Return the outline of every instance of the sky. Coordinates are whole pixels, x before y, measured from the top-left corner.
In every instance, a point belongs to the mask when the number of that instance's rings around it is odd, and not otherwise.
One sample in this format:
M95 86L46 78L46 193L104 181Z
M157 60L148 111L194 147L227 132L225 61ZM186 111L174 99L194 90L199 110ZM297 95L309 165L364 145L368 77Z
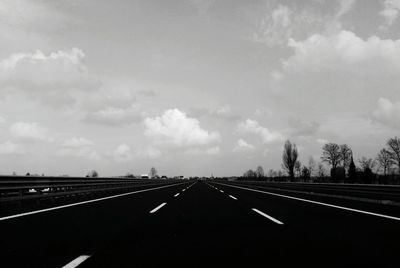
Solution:
M114 0L0 0L0 173L62 175L66 174L80 176L95 168L101 176L148 173L153 165L160 175L207 176L234 176L261 165L265 171L281 169L281 159L284 141L288 139L297 145L301 162L306 164L311 157L320 162L322 144L329 142L350 145L357 160L363 156L374 158L389 138L400 135L400 0L168 0Z

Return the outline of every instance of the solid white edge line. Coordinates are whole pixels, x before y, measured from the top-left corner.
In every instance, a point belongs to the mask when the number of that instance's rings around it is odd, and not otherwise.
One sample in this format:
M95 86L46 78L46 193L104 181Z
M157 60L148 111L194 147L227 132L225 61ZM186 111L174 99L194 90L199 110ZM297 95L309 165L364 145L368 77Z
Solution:
M241 189L267 194L280 197L296 200L310 203L329 207L345 210L359 213L369 215L395 220L400 221L399 217L392 216L371 212L355 209L347 207L340 206L327 203L320 202L307 199L299 198L275 193L264 191L248 188L237 186L225 184L221 184L223 185L236 188Z
M237 198L231 195L229 195L229 197L235 200L237 200Z
M222 193L224 193L224 191L222 190L219 191Z
M255 208L252 208L252 210L261 215L276 223L280 225L284 225L282 224L284 223L274 218L259 210Z
M62 267L65 268L74 268L78 266L90 257L90 255L81 255L64 266Z
M175 197L179 196L179 194L181 193L178 193L173 196Z
M16 218L31 215L60 209L70 207L76 206L84 204L96 202L114 198L130 195L149 191L156 190L168 187L176 186L181 184L183 183L178 183L180 184L176 184L163 186L152 188L125 193L106 197L75 203L59 206L45 209L28 212L23 213L19 214L2 217L1 216L0 221Z
M160 209L168 203L166 203L165 202L161 204L149 212L150 213L154 213Z

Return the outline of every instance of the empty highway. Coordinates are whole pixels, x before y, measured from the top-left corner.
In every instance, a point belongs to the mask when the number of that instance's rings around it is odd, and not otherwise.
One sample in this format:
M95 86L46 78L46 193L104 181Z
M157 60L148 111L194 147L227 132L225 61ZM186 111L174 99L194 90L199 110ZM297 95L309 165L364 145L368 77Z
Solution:
M261 261L261 265L286 266L290 264L323 267L398 267L398 251L400 239L400 208L336 198L267 191L245 186L232 185L228 183L207 181L187 181L178 184L168 185L79 203L0 219L0 247L3 267L145 267L168 263L180 265L203 263L213 264L214 258L227 264L232 262L249 264Z

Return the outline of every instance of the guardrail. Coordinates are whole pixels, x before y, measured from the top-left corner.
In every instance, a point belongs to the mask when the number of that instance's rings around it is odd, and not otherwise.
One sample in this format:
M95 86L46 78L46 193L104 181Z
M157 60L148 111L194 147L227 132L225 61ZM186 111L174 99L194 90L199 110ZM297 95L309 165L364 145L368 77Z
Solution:
M30 200L36 200L52 198L76 196L82 195L129 191L133 189L138 189L146 187L176 183L179 181L171 179L146 179L124 178L98 178L76 177L53 177L31 176L0 176L0 203L2 207L6 205L6 203Z
M312 183L284 182L249 181L225 181L221 180L220 182L243 186L252 186L260 189L283 192L282 191L302 194L306 194L320 196L328 196L363 201L400 206L400 186L394 185L389 186L385 185L354 184Z

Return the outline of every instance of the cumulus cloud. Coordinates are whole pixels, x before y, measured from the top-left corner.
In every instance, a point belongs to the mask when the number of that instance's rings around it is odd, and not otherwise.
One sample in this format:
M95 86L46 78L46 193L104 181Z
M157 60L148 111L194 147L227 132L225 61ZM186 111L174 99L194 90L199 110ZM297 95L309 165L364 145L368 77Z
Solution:
M319 129L320 127L319 123L310 121L306 121L302 120L299 118L290 118L289 121L289 126L291 127L292 131L292 135L297 136L303 136L303 137L307 136L311 136L315 134Z
M11 142L12 141L7 141L5 142L0 144L0 154L15 154L19 155L26 154L26 152L23 146L19 144Z
M271 14L266 14L265 18L261 20L259 27L259 31L253 34L253 40L255 41L264 43L269 46L281 45L286 44L287 40L292 34L292 30L291 11L288 7L283 5L279 5L278 7L272 10Z
M138 106L134 104L130 105L132 106L126 108L114 107L107 107L103 109L88 113L85 118L84 121L91 123L107 125L118 125L132 123L137 123L141 121L144 117L144 113L140 110Z
M250 152L255 150L255 149L254 145L250 144L244 140L243 139L239 139L236 144L233 150L235 152Z
M61 147L58 151L58 155L65 156L71 156L78 157L90 160L99 160L102 158L100 155L94 148L95 143L93 141L86 138L80 137L75 137L74 135L74 137L66 139L62 142Z
M73 137L69 139L68 139L63 142L62 146L67 147L75 148L79 147L92 146L94 145L94 142L88 139L81 137Z
M262 126L255 120L247 119L247 120L238 124L238 131L241 133L247 133L254 134L260 137L263 143L272 143L278 141L282 141L283 137L280 133L276 131L272 131L267 128Z
M144 121L145 127L145 135L153 139L157 143L162 143L171 144L177 146L198 146L207 145L218 141L220 137L219 132L208 131L201 128L200 123L197 119L188 117L185 113L177 109L172 109L164 111L163 115L152 118L147 117Z
M385 98L380 98L377 103L377 107L372 113L372 119L377 122L382 123L382 124L396 129L400 128L400 102L393 102Z
M70 103L75 101L73 94L74 91L85 90L89 90L98 87L98 81L90 75L83 61L85 55L81 49L76 48L66 51L61 51L53 52L47 55L39 50L32 53L19 53L13 54L7 58L0 61L0 84L3 89L20 90L27 94L32 98L38 99L47 103L55 105Z
M329 70L330 71L336 71L357 72L361 70L373 73L381 72L392 73L398 73L400 69L400 40L381 39L376 36L369 37L368 39L364 40L350 31L341 31L334 34L326 36L321 34L315 34L303 41L296 41L292 39L289 40L288 46L294 50L294 54L284 62L285 69L291 71L308 71L317 72Z
M382 11L381 10L380 15L384 17L386 24L386 26L389 26L393 24L397 19L399 15L400 11L400 0L385 0L384 3L384 7Z
M187 154L198 155L216 155L220 153L220 147L218 146L213 146L215 147L205 148L192 148L187 150L186 152Z
M112 153L112 155L115 161L120 162L127 162L131 161L133 156L132 157L131 147L126 144L119 144Z
M31 123L23 122L16 122L10 126L10 131L11 135L17 138L29 140L47 141L51 140L48 135L48 131L46 128L39 126L39 124L35 122Z

